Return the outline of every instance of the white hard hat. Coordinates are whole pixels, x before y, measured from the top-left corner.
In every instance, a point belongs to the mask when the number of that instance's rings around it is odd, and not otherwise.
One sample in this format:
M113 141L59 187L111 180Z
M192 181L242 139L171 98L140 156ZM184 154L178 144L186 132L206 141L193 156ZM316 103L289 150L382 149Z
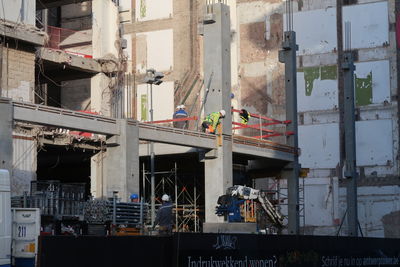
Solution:
M177 105L176 108L176 109L180 109L181 107L181 105Z
M185 105L181 104L183 105L180 105L181 110L182 109L185 109Z
M163 199L161 200L166 202L169 201L169 196L166 194L164 194L161 199Z
M220 110L220 115L221 113L222 117L225 117L226 113L225 110Z

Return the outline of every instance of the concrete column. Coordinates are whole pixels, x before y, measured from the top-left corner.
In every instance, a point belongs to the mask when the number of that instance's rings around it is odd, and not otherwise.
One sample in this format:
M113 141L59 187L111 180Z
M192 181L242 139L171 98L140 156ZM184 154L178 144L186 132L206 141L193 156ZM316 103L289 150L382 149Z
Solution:
M11 178L12 172L13 151L12 128L13 123L12 110L12 104L8 99L0 98L0 169L8 169Z
M297 81L296 52L298 50L298 46L296 43L296 33L293 31L286 31L284 34L284 39L282 45L283 49L279 51L279 60L281 63L285 63L285 81L286 103L286 119L292 121L285 130L293 132L293 135L287 136L287 145L292 146L297 151L298 149L298 130L297 97ZM300 167L297 153L293 154L293 162L287 165L282 172L282 177L287 179L288 185L288 233L295 235L300 234L299 206L299 171Z
M118 122L121 132L119 136L115 136L107 141L107 149L106 156L104 159L105 167L103 179L105 187L104 186L105 197L111 197L113 191L118 191L118 196L123 201L128 201L130 194L135 193L139 194L139 134L138 127L136 126L134 121L128 120L119 120Z
M111 116L111 95L112 97L111 91L109 87L111 81L109 77L102 73L99 73L91 78L91 88L90 92L91 100L91 111L97 112L102 115L107 116Z
M231 136L232 134L231 103L230 95L231 91L231 76L230 53L231 40L230 31L230 11L228 6L221 3L208 6L205 16L204 23L204 76L207 85L210 84L205 96L204 113L207 114L223 109L227 112L222 124L222 130L223 136L219 137L220 145L217 149L206 154L205 169L205 218L206 222L220 222L224 219L215 215L215 209L217 202L219 196L225 194L227 188L232 186L232 145Z

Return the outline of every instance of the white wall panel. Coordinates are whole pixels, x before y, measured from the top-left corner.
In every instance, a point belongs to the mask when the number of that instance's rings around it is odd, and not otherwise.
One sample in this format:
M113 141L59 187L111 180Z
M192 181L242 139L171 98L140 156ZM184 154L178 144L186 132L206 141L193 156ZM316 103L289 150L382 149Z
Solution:
M150 20L163 19L172 17L173 13L173 4L172 0L136 0L136 17L137 21L145 21Z
M365 48L381 46L389 43L388 36L389 25L388 18L388 3L384 1L382 2L347 6L343 8L343 22L347 21L351 22L351 48ZM345 29L343 24L343 30Z
M299 126L299 145L301 152L299 159L300 162L304 168L335 168L339 161L339 139L338 135L339 131L338 124L322 124L318 125L303 125Z
M336 27L336 11L335 7L327 7L329 8L298 12L294 12L294 31L296 31L297 42L299 46L299 55L304 55L317 54L331 52L337 48ZM343 23L347 21L351 22L351 48L363 48L380 47L389 43L388 34L389 25L388 18L388 5L386 1L374 3L353 5L344 7L343 12ZM343 24L343 30L345 29Z
M298 111L300 112L318 110L335 109L338 105L338 97L337 86L338 88L337 80L321 80L321 78L306 82L304 75L304 72L297 72L297 89L298 107ZM309 85L312 88L310 96L306 94L306 83L313 83Z
M337 178L305 178L305 192L304 196L305 200L305 218L307 226L328 226L332 225L334 221L338 216L338 182Z
M160 120L171 119L174 111L174 82L165 82L160 85L153 85L153 98L154 120ZM146 117L149 122L150 120L150 107L151 105L150 86L146 84L141 84L137 86L137 97L138 101L137 106L137 112L138 120L141 120ZM147 111L146 116L143 116L142 111ZM142 99L147 99L147 101L142 103Z
M293 17L294 25L294 30L296 33L297 44L299 45L299 55L316 54L324 53L333 51L337 47L336 30L336 11L334 7L330 8L308 11L294 13Z
M145 36L146 42L146 47L141 49L146 51L146 62L141 62L137 65L137 69L139 73L145 73L146 69L153 68L159 71L168 71L172 70L173 66L173 29L163 30L158 31L148 32L137 34L137 37L140 38L140 36Z
M389 60L383 60L381 61L376 61L356 63L355 66L356 66L355 75L357 75L357 78L366 78L372 72L372 103L375 104L382 103L385 101L390 102L390 75Z
M358 217L364 236L371 237L384 237L384 231L385 227L382 221L383 216L400 210L400 201L399 197L400 191L399 186L366 186L358 188ZM345 213L346 193L345 188L340 188L340 195L341 213ZM346 229L347 221L344 221L344 229ZM394 224L388 227L396 228Z
M386 165L388 161L393 162L393 153L392 120L373 120L369 121L360 121L356 122L356 140L357 164L358 166L373 165Z

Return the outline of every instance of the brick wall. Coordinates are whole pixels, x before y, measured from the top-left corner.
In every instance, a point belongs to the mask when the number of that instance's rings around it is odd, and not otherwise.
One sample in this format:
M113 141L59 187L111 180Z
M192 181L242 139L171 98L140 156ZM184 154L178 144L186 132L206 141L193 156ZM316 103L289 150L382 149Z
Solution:
M3 54L2 71L2 76L1 83L2 87L1 94L3 97L7 97L11 98L15 100L32 102L33 98L33 92L35 81L35 54L32 52L26 52L26 51L3 47L2 56Z

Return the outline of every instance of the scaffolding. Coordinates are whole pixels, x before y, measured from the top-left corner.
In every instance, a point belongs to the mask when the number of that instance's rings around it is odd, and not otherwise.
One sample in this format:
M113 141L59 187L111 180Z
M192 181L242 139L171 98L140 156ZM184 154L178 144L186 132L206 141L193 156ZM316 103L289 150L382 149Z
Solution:
M202 219L204 216L204 208L199 201L203 194L198 188L201 188L199 180L196 175L192 175L192 179L181 179L178 175L177 163L175 163L174 168L168 171L162 171L154 172L155 178L155 190L156 206L161 206L161 196L164 194L168 194L173 202L174 203L175 229L176 232L201 232L202 228ZM150 176L151 178L151 172L145 170L145 164L143 164L142 189L142 197L146 203L151 203L151 195L149 194L151 185Z
M284 224L286 227L288 220L288 192L287 181L276 177L267 177L266 180L266 186L263 188L261 188L261 191L266 193L268 198L273 205L279 213L283 215L284 219ZM300 178L299 189L299 211L300 227L304 232L305 220L305 178ZM253 180L253 188L256 188L255 178Z

